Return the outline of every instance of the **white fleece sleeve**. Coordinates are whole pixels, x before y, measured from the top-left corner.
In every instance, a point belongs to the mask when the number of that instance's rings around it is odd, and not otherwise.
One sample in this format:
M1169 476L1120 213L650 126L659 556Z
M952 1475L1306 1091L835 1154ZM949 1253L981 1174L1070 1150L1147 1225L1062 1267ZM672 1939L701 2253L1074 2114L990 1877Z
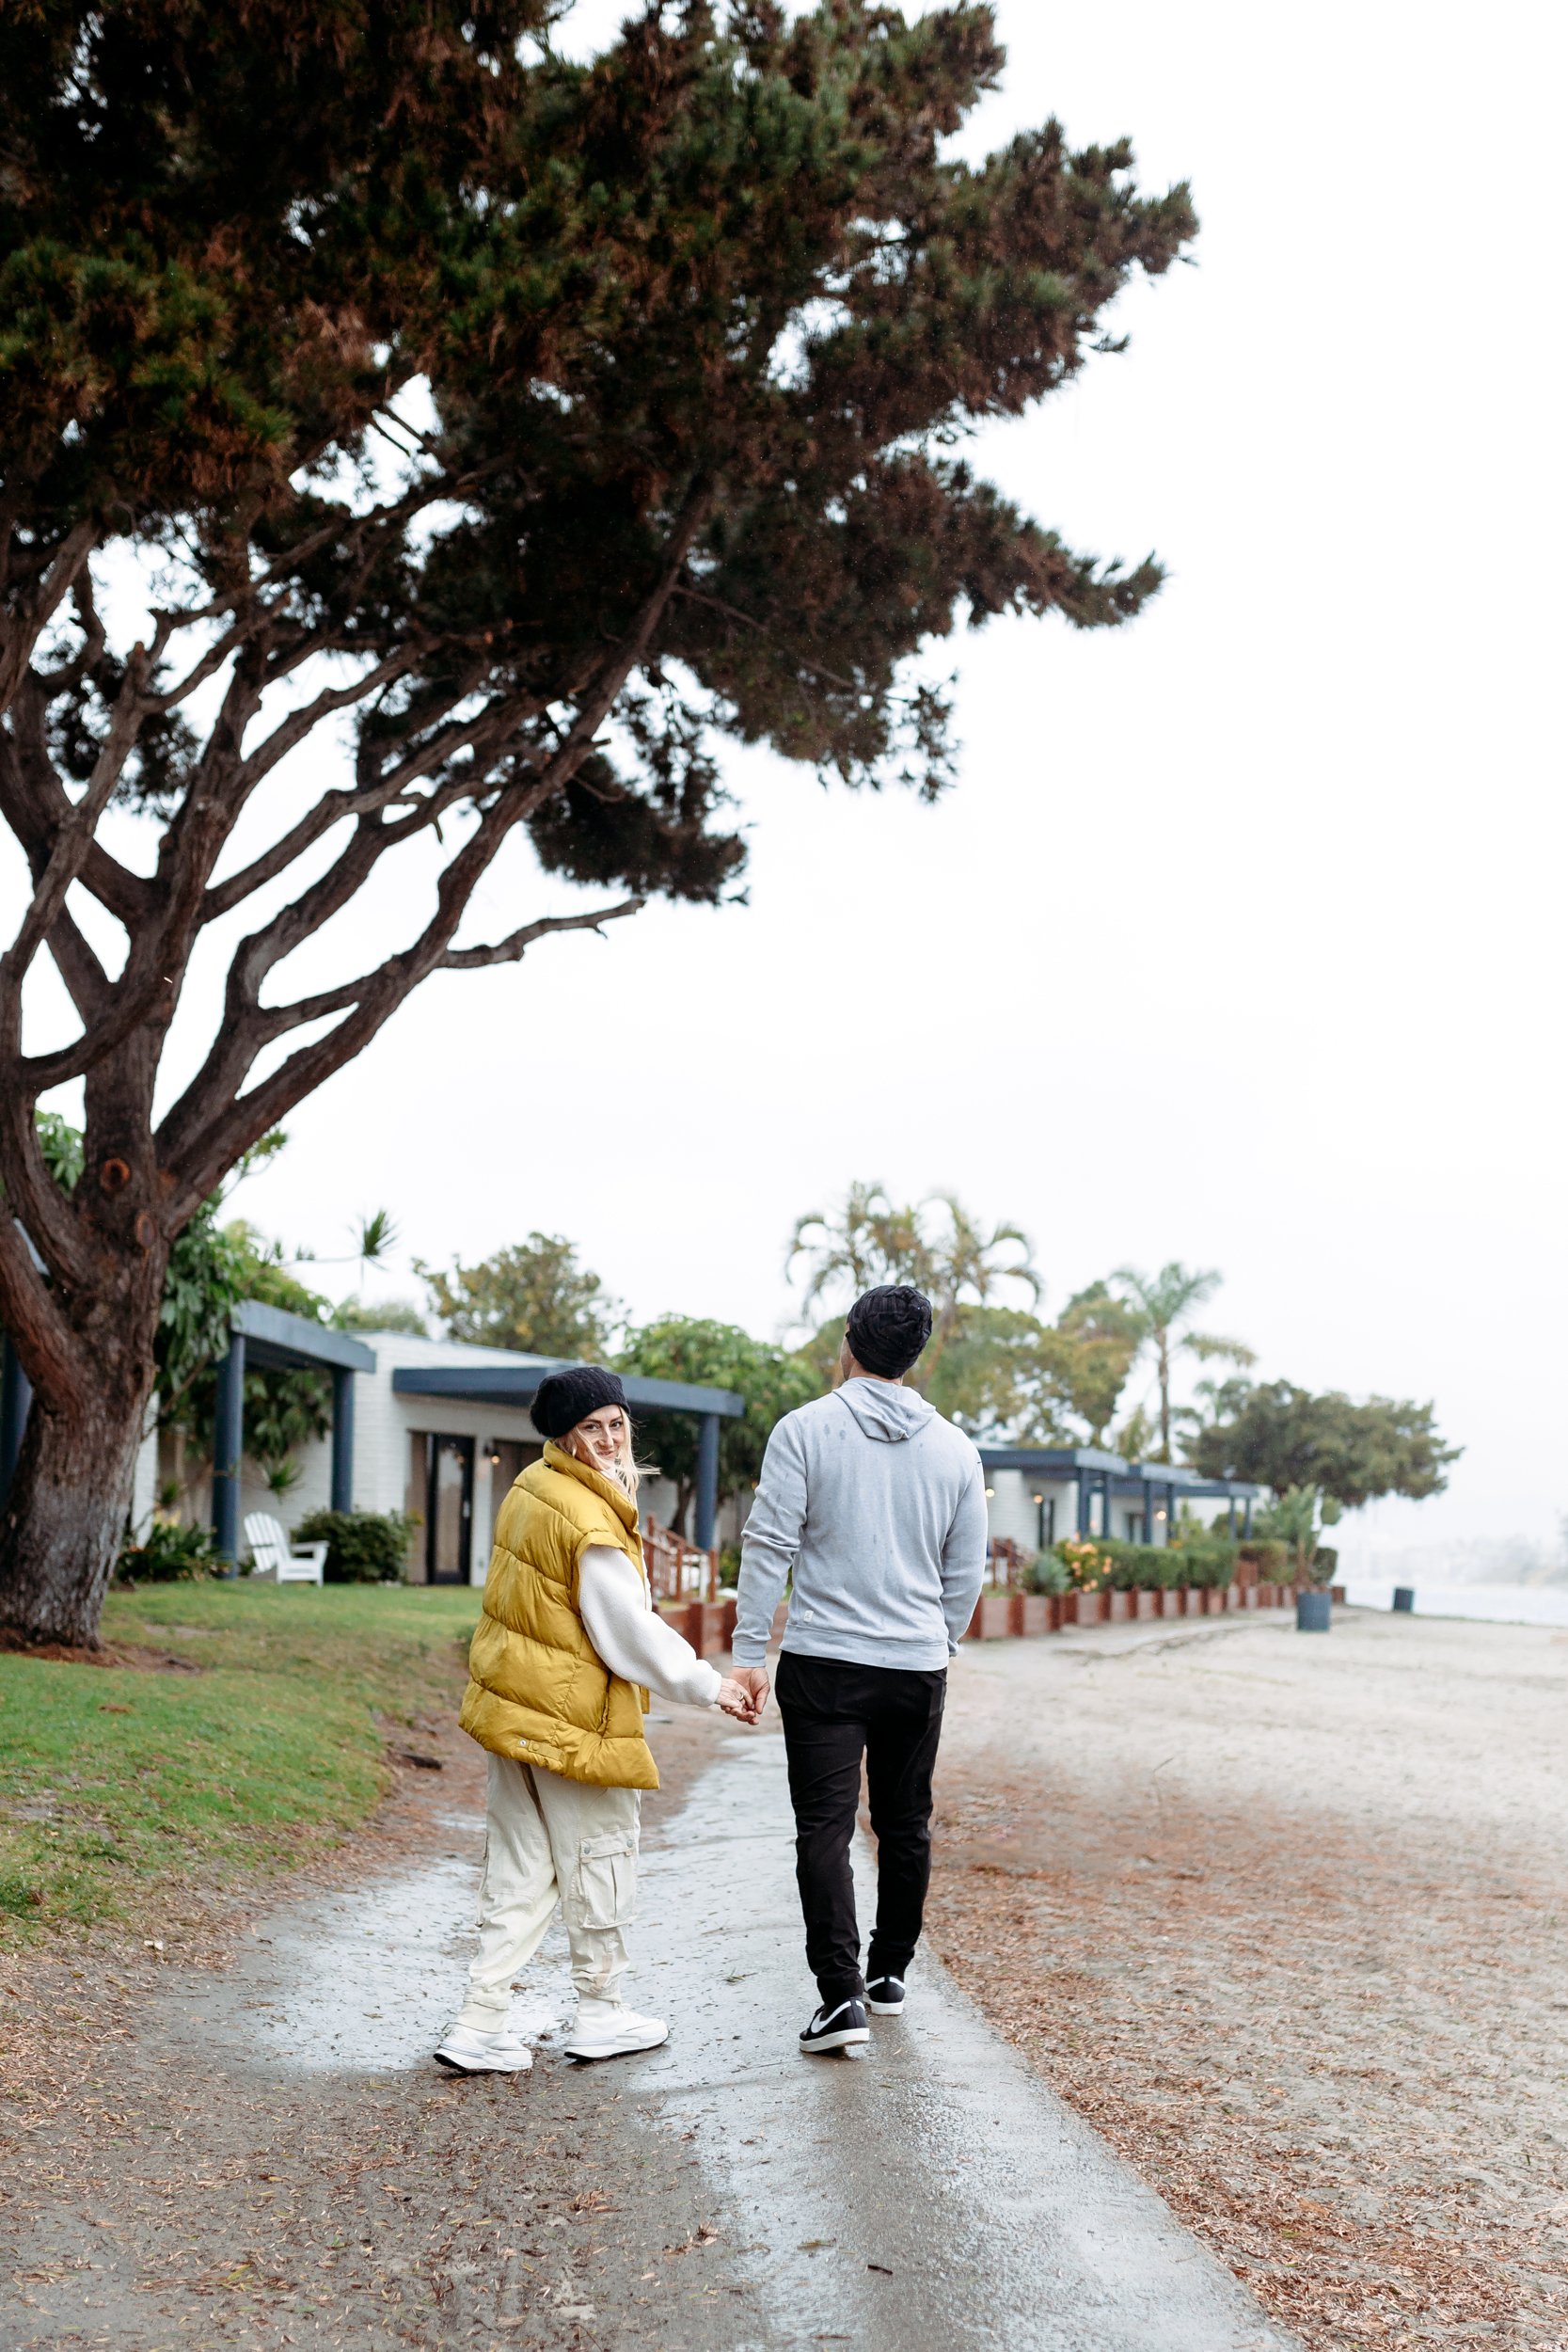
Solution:
M578 1598L583 1622L596 1653L611 1673L669 1701L705 1707L716 1704L722 1677L652 1608L634 1562L614 1548L594 1546L586 1550L580 1563Z
M942 1550L941 1573L943 1613L947 1629L950 1653L955 1655L971 1621L985 1580L989 1536L989 1518L986 1508L984 1470L978 1460L953 1518Z

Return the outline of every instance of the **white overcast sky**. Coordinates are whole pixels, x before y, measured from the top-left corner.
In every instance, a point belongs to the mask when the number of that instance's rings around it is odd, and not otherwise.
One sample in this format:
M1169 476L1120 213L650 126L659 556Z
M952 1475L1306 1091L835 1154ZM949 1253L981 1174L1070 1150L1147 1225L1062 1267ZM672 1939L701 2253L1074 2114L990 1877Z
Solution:
M958 644L962 781L942 807L823 792L810 775L754 755L729 762L752 840L749 908L651 911L606 936L546 943L520 967L432 982L368 1054L290 1120L291 1149L237 1203L266 1229L331 1256L361 1208L389 1206L407 1259L476 1258L537 1228L567 1233L640 1317L679 1310L777 1330L792 1310L782 1263L793 1217L872 1176L910 1198L942 1186L1033 1234L1053 1309L1098 1273L1178 1258L1225 1273L1210 1323L1254 1344L1265 1376L1436 1401L1443 1429L1467 1451L1442 1500L1379 1506L1363 1536L1385 1548L1513 1534L1550 1544L1568 1492L1562 1452L1568 1293L1562 1235L1560 554L1564 528L1559 139L1565 19L1543 0L1278 8L1130 0L1114 9L1002 0L1011 66L977 144L1055 112L1077 142L1132 135L1146 185L1189 177L1203 224L1196 262L1122 304L1130 352L1093 360L1069 393L977 445L983 468L1077 547L1167 562L1169 585L1139 624L1113 635L1010 623ZM477 919L486 933L573 901L517 857L494 878ZM412 880L356 915L356 962L406 932L424 898ZM619 10L580 9L581 39Z

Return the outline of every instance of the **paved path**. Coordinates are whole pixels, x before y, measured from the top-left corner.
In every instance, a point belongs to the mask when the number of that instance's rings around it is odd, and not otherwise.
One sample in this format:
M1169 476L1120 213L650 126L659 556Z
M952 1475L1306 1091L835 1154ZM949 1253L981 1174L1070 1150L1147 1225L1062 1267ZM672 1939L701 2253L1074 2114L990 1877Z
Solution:
M636 1997L676 2022L670 2045L641 2064L639 2091L658 2093L665 2120L695 2132L701 2160L742 2216L774 2343L851 2342L864 2352L984 2346L990 2352L1259 2352L1290 2344L1229 2274L981 2022L937 1963L920 1959L905 2019L877 2021L866 2059L802 2058L791 2042L812 2001L803 1965L781 1739L740 1734L699 1787L646 1867ZM875 1899L871 1863L861 1855L863 1928Z
M781 1738L704 1729L705 1764L678 1813L651 1813L633 1997L671 2016L672 2042L650 2056L583 2070L563 2059L550 2027L568 2009L563 1945L552 1936L518 1998L544 2041L531 2077L450 2081L429 2058L462 1979L477 1871L479 1827L463 1771L436 1796L423 1859L385 1877L293 1902L258 1920L228 1971L179 1973L142 2009L133 2040L107 2044L78 2109L33 2136L0 2208L0 2268L13 2262L14 2294L0 2287L0 2343L67 2352L199 2352L242 2343L259 2352L303 2344L354 2351L789 2352L828 2342L886 2352L1288 2352L1288 2343L1232 2278L982 2024L934 1961L921 1960L907 2019L879 2021L869 2057L802 2059L793 2042L813 1996L803 1967Z

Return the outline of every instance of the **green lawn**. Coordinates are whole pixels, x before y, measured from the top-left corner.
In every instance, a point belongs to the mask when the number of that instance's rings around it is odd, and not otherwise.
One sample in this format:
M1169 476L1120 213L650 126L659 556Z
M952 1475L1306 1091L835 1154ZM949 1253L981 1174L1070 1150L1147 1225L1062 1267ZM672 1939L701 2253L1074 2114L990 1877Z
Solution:
M274 1586L212 1583L160 1586L109 1597L102 1629L106 1644L143 1645L201 1668L194 1674L62 1664L0 1653L0 1947L31 1939L44 1924L151 1917L160 1893L198 1877L204 1883L293 1865L362 1821L377 1803L388 1778L378 1716L404 1723L454 1708L478 1596L466 1589Z

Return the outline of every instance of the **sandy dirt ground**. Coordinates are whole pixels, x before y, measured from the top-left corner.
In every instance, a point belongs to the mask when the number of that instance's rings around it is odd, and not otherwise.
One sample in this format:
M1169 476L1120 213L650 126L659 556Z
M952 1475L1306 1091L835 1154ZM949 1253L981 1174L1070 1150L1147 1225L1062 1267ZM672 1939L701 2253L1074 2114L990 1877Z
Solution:
M204 2352L218 2345L352 2347L352 2352L471 2344L485 2352L582 2352L606 2341L601 2312L615 2311L617 2347L712 2345L716 2303L733 2304L738 2343L752 2290L721 2230L694 2156L640 2107L631 2080L621 2097L551 2052L523 2077L464 2080L357 2072L233 2077L159 2025L183 1982L193 1999L241 1947L267 1908L319 1887L351 1887L452 1849L453 1820L483 1808L483 1758L451 1724L421 1724L420 1747L443 1758L442 1772L406 1772L370 1830L317 1871L265 1889L252 1912L191 1892L162 1925L163 1952L102 1932L0 1962L0 2342L8 2352ZM644 1838L653 1845L726 1727L693 1715L655 1731L665 1788L645 1804Z
M1281 1613L1174 1639L1150 1626L967 1647L954 1668L942 1766L930 1936L962 1982L1037 2068L1230 2264L1270 2312L1313 2347L1568 2347L1568 1633L1340 1612L1329 1637L1299 1636Z

